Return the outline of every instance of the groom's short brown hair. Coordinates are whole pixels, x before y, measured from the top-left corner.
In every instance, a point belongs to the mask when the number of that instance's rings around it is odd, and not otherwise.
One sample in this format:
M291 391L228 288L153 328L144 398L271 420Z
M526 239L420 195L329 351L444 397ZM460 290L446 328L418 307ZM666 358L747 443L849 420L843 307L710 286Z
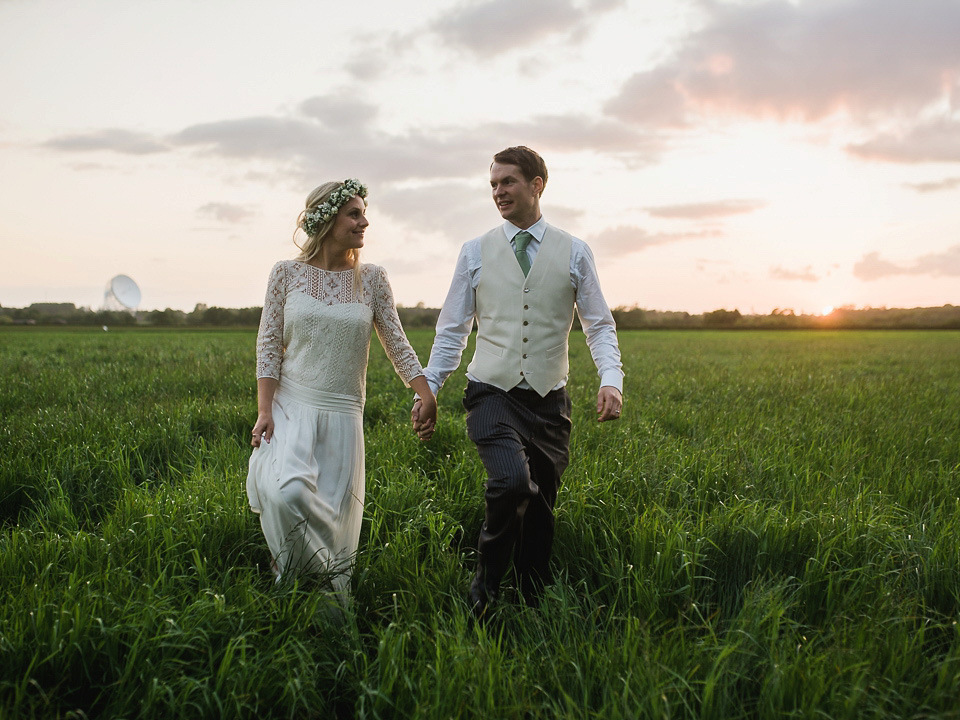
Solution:
M538 153L525 146L515 146L504 149L493 156L493 163L516 165L528 183L536 177L541 177L544 188L548 178L547 168L544 161Z

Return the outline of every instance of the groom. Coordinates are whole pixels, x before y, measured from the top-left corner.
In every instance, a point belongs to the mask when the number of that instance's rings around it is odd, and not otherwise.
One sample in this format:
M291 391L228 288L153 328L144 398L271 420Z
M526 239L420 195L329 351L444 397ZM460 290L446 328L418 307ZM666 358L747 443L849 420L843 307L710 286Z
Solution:
M576 308L600 379L597 408L599 422L619 419L622 403L622 370L614 320L600 289L594 258L586 243L543 221L539 201L549 176L544 161L535 151L520 145L496 153L490 168L491 194L504 223L463 245L450 288L439 316L435 338L425 375L435 393L458 367L475 319L478 327L475 354L467 370L468 383L464 398L468 436L475 444L486 471L485 518L478 542L479 564L468 594L471 605L478 617L496 599L511 558L526 602L536 605L542 587L551 580L549 564L554 534L554 508L563 473L569 463L570 399L565 388L568 374L568 338ZM415 427L419 424L419 404L416 400L412 414Z

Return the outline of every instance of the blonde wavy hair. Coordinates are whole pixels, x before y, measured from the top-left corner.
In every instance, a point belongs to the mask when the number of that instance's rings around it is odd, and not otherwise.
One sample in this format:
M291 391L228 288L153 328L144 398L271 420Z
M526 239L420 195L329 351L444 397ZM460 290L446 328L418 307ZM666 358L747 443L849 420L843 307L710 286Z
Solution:
M308 263L319 255L326 238L330 233L336 221L337 214L333 216L328 222L324 223L316 233L308 234L303 228L305 216L327 201L337 188L344 184L340 181L330 181L322 184L309 193L306 199L305 207L298 217L297 226L293 234L293 242L301 251L295 260ZM358 296L361 289L361 272L360 249L351 249L350 254L353 265L353 290L354 298ZM306 238L302 243L298 242L298 237L302 234ZM368 204L366 198L361 198L365 206Z

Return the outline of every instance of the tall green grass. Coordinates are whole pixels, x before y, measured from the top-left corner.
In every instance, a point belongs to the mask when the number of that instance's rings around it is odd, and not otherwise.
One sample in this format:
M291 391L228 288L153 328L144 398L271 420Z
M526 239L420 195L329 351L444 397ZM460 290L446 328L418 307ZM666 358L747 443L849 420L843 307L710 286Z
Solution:
M256 517L245 508L244 483L255 404L253 332L0 331L0 718L318 717L543 718L960 717L960 334L953 332L634 332L620 334L627 375L623 419L599 426L594 417L596 376L581 338L574 337L570 389L574 404L572 461L559 498L555 563L559 578L536 611L521 605L511 589L486 625L473 624L465 598L482 511L482 469L465 432L460 373L440 393L441 425L430 444L418 444L408 427L410 397L375 343L370 364L366 413L367 503L351 603L344 613L314 580L275 587ZM425 362L433 335L417 331L410 336Z

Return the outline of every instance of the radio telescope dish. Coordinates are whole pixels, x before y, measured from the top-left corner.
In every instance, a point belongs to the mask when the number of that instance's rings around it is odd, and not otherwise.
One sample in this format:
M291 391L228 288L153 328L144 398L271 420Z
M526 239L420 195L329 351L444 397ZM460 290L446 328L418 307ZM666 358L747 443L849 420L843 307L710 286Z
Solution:
M104 309L111 310L123 310L134 313L141 300L141 292L135 281L127 275L117 275L108 282L104 294Z

